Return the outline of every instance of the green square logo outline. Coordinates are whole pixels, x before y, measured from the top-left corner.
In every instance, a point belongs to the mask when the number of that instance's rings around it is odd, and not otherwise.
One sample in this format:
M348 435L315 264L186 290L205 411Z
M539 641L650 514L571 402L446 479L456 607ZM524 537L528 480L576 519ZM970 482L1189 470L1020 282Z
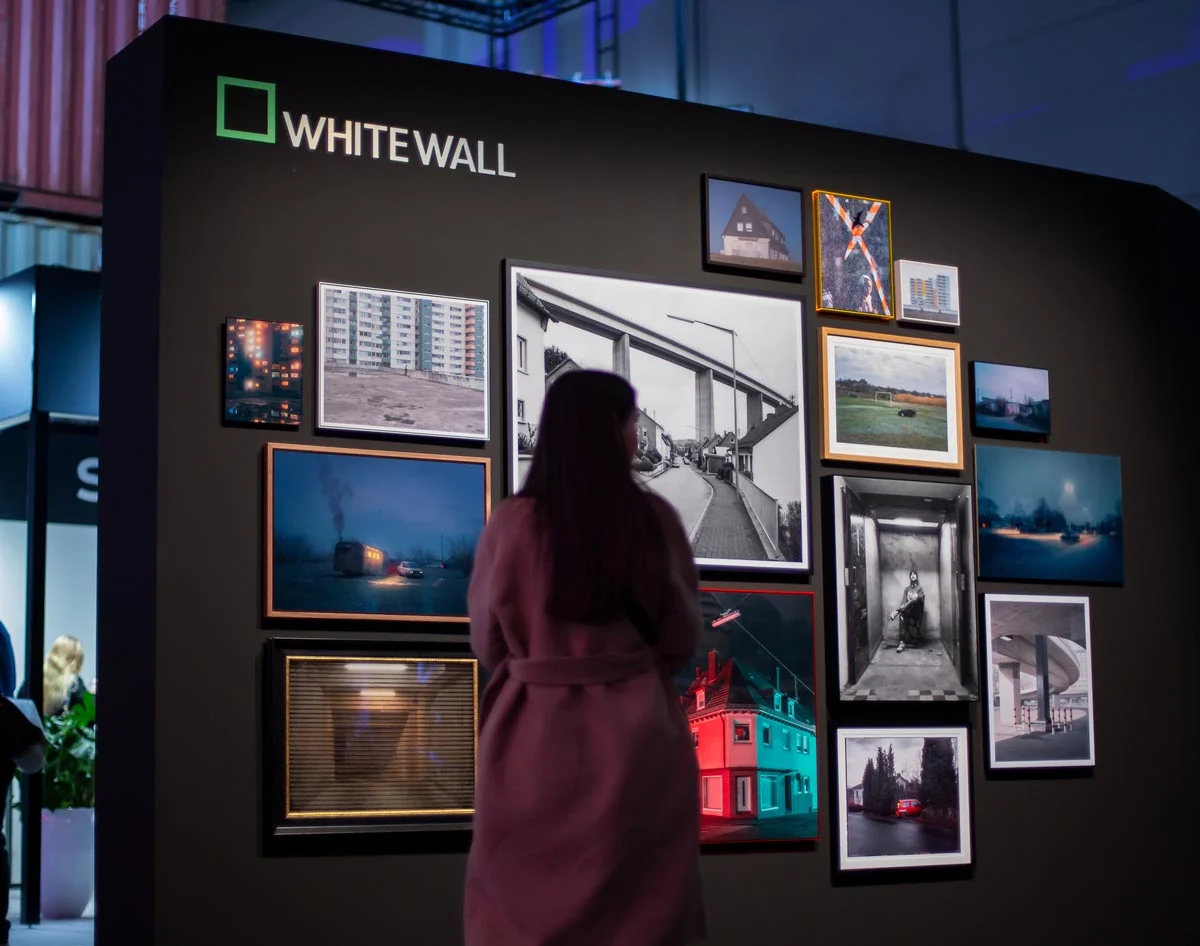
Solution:
M218 137L255 142L274 144L276 140L276 84L225 76L217 76L216 133ZM267 132L254 132L226 128L225 121L226 90L231 87L262 91L267 92Z

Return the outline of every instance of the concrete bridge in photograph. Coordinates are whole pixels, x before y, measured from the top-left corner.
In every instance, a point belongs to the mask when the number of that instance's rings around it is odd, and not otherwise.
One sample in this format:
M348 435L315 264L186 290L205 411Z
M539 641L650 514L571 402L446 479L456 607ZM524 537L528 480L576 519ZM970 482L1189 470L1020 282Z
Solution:
M992 613L992 660L1000 672L998 720L1012 721L1022 700L1034 697L1037 702L1039 722L1049 720L1050 695L1062 693L1079 681L1082 668L1075 654L1064 641L1078 634L1082 615L1074 608L1048 608L1034 604L1024 608L1014 602L1005 602L1003 611ZM1021 673L1034 677L1035 685L1033 694L1021 690Z
M663 335L646 329L620 316L523 275L518 292L519 301L549 318L611 340L613 347L613 371L630 380L630 351L637 350L692 371L695 377L696 405L695 427L699 439L704 440L716 433L713 403L714 385L717 381L733 387L735 374L732 365L704 354ZM745 427L750 429L763 421L764 405L779 410L791 405L789 396L738 370L736 374L736 388L747 396ZM687 317L686 311L672 314Z

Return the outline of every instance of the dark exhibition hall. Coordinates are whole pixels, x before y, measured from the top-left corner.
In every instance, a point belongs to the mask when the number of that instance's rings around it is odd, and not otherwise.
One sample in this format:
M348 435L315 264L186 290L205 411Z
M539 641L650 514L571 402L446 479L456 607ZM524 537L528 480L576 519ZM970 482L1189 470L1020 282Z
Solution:
M1188 429L1200 307L1187 275L1200 246L1200 0L867 0L853 7L821 0L0 0L0 707L4 738L0 865L8 895L0 946L199 946L263 933L296 946L376 940L451 946L716 946L871 938L1009 943L1009 912L1046 941L1181 943L1197 823L1179 803L1199 775L1187 730L1197 699L1193 621L1175 610L1199 571Z

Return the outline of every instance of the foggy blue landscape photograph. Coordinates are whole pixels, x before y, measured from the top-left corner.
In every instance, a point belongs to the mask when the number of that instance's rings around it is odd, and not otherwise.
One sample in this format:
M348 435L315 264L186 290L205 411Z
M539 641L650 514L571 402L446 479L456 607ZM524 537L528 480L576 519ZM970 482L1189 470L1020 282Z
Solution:
M383 453L361 454L275 448L272 453L269 493L272 526L268 537L269 615L317 617L433 618L466 620L466 589L473 564L475 546L486 519L487 467L481 463Z
M976 447L980 578L1118 584L1124 581L1122 492L1120 457L982 445Z

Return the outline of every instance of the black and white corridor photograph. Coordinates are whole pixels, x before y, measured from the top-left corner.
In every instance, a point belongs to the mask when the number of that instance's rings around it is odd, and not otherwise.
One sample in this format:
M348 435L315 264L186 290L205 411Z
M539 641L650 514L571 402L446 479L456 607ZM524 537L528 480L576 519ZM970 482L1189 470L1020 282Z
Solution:
M830 477L834 527L839 689L843 701L955 701L979 699L971 489L969 485L883 478L838 476Z

